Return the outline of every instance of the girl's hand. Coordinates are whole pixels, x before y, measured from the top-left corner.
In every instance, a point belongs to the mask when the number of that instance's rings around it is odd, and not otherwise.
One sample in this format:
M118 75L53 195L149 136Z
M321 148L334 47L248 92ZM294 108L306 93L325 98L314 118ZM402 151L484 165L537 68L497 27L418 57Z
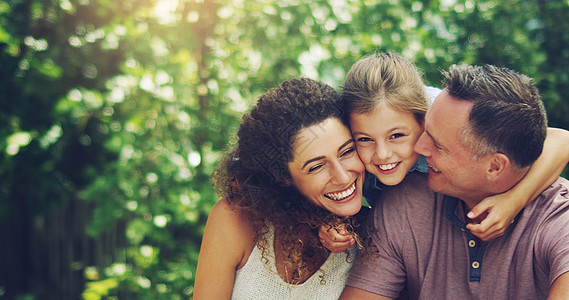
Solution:
M318 234L322 245L334 253L342 253L355 244L355 240L353 236L346 230L344 225L333 226L329 225L325 226L320 226Z
M523 179L511 189L505 193L486 198L471 210L467 216L475 221L466 226L471 232L482 240L487 241L502 235L510 225L518 213L544 190L556 181L569 161L569 152L566 145L569 143L569 131L557 128L548 128L547 135L544 145L542 154L538 159L531 167L529 171ZM482 221L476 223L476 219Z
M512 224L515 217L521 210L524 206L525 202L517 203L522 201L513 201L506 192L505 194L499 194L486 198L473 208L466 216L472 221L466 225L467 227L472 233L483 241L488 241L504 234L508 227Z

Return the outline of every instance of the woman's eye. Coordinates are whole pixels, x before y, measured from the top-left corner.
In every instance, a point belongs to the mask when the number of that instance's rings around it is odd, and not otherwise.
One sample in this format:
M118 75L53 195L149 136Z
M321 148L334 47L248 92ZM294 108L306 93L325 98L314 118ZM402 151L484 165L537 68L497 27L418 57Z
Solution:
M358 138L357 141L358 142L369 142L374 141L370 138L366 137L360 137L362 138Z
M402 137L406 136L405 135L401 133L397 133L390 136L391 139L396 139Z
M311 173L320 169L323 165L321 164L317 165L316 165L308 169L308 173Z
M350 154L354 152L355 150L355 148L351 147L349 148L341 154L342 157Z

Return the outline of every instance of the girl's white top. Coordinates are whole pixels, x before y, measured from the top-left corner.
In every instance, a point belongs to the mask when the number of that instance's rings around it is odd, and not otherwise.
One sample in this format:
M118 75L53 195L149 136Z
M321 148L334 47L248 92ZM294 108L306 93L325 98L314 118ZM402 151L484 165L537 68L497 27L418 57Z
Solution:
M268 263L263 262L260 249L255 245L245 265L236 272L235 280L231 299L276 299L280 300L291 299L338 299L343 290L350 271L357 254L357 249L354 245L344 253L331 253L320 269L313 274L310 278L303 283L296 285L285 282L278 273L276 267L274 253L274 234L272 228L268 234L268 247L266 256Z
M427 101L430 107L434 100L442 90L436 87L424 86L427 98Z

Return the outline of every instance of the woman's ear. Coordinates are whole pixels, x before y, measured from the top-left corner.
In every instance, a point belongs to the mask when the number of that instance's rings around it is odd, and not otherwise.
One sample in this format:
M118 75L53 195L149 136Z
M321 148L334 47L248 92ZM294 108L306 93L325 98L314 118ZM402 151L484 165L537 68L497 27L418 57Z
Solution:
M293 185L292 177L291 179L290 177L285 175L281 175L281 177L282 178L278 179L278 184L283 187L286 188L287 188Z
M287 188L292 186L293 184L292 185L292 180L290 179L285 179L284 181L283 179L283 183L286 188L287 186Z

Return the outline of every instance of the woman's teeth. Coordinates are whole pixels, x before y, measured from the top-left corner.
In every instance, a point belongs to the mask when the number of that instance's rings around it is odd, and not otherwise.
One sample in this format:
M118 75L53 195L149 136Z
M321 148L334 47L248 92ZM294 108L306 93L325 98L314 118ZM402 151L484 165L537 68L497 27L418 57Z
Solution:
M341 192L324 194L326 195L325 196L331 199L336 201L341 200L350 196L354 193L356 189L356 185L355 182L354 182L351 187Z
M389 163L391 164L386 164L378 165L379 168L384 171L390 170L394 168L399 164L397 163Z

